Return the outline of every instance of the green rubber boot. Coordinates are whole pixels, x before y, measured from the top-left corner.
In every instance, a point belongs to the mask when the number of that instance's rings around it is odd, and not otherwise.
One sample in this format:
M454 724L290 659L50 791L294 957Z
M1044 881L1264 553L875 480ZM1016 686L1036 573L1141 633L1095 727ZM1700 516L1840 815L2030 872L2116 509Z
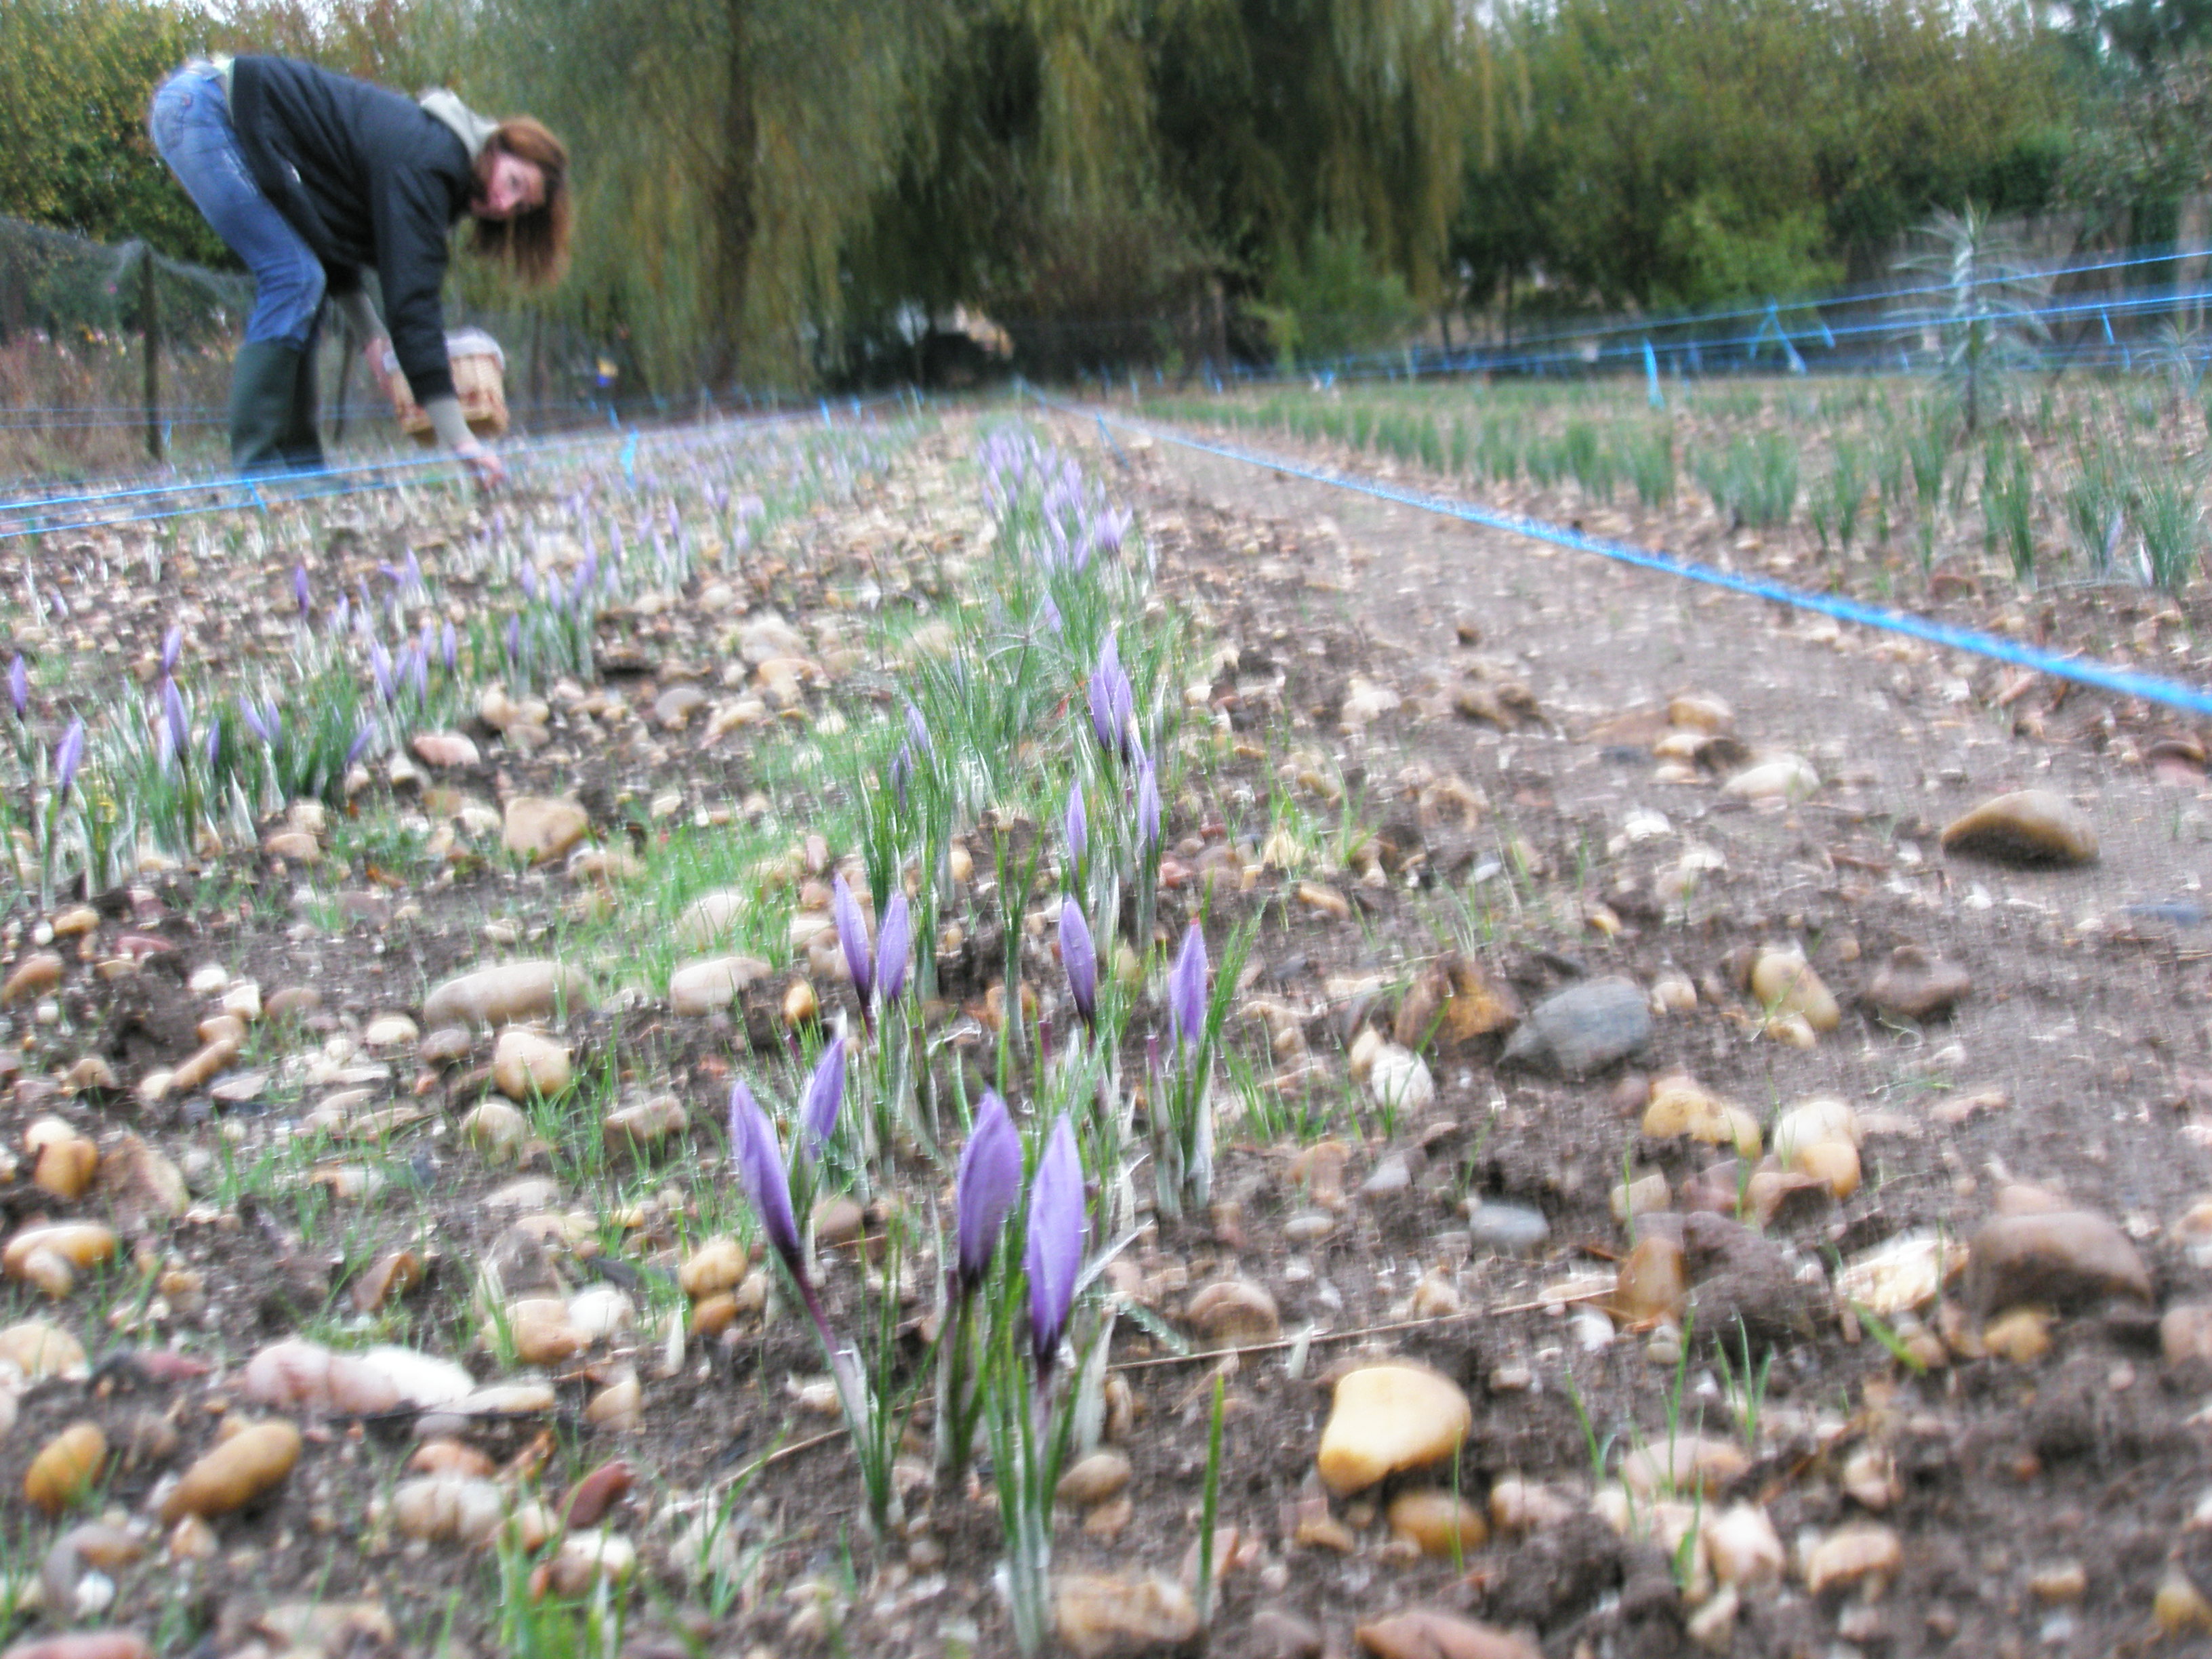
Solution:
M300 347L282 342L263 341L241 343L235 356L228 411L234 465L242 473L280 471L289 465L288 445L296 441L295 404L305 354Z
M319 400L314 337L312 334L307 348L300 352L291 400L291 417L282 442L284 465L295 471L320 471L326 464L319 428Z

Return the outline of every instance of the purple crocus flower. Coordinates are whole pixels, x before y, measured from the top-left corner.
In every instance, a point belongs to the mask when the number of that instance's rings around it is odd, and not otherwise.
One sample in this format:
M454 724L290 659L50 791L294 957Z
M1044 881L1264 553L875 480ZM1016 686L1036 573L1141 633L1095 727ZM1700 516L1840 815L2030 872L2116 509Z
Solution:
M933 746L926 720L915 704L909 700L905 705L905 719L908 742L918 757L927 757L933 753Z
M1080 908L1071 899L1063 901L1060 910L1059 935L1061 957L1073 1001L1086 1026L1095 1029L1098 968L1095 942Z
M458 641L456 630L452 622L448 621L443 624L441 641L442 665L448 673L453 672L456 665Z
M212 770L216 762L220 747L221 729L219 724L211 722L207 731L204 746L206 765Z
M898 1000L904 988L911 951L911 917L908 896L902 890L896 890L888 902L878 927L874 964L876 988L883 1006L887 1009Z
M380 641L373 641L370 653L373 677L380 697L387 706L393 702L395 695L392 660L389 653Z
M296 564L293 574L293 588L297 606L302 621L308 620L311 610L311 594L308 575L304 563Z
M1169 975L1168 997L1171 1022L1178 1042L1186 1049L1194 1049L1200 1043L1206 1015L1209 966L1203 933L1196 921L1190 923L1185 940Z
M172 675L179 659L184 641L184 631L181 625L173 625L165 635L161 654L161 670L164 676Z
M998 1092L986 1090L960 1161L956 1188L956 1226L958 1283L963 1291L972 1290L984 1278L1005 1222L1018 1196L1023 1173L1023 1152L1019 1136Z
M811 1164L817 1159L833 1135L843 1097L846 1079L845 1043L842 1038L833 1038L824 1048L809 1082L802 1104L799 1155Z
M835 878L832 897L832 911L836 932L848 964L855 994L864 1012L869 1008L873 978L872 959L865 919L860 906L842 874Z
M1116 681L1121 675L1115 638L1109 633L1088 684L1089 705L1095 732L1102 751L1118 754L1124 749L1126 717L1121 714Z
M507 633L506 643L507 654L512 663L519 663L521 652L521 622L520 612L511 616Z
M526 562L520 568L519 575L520 585L526 600L535 601L537 594L537 574L534 566Z
M772 1123L742 1082L732 1084L730 1099L729 1126L732 1156L741 1183L761 1220L769 1240L796 1278L805 1282L802 1246L792 1205L787 1177Z
M1138 830L1144 846L1148 851L1158 848L1161 839L1162 806L1154 765L1149 754L1139 750L1135 809Z
M54 760L56 782L54 800L57 807L68 797L83 757L86 739L84 725L81 718L74 720L57 745Z
M418 641L411 647L410 666L418 705L427 702L428 658L425 642Z
M185 750L189 739L188 721L181 697L173 679L164 678L162 695L163 714L173 749L180 755Z
M1034 1357L1040 1383L1049 1372L1072 1310L1081 1258L1085 1228L1083 1173L1070 1121L1064 1113L1057 1119L1041 1154L1030 1187L1026 1225L1025 1266L1029 1279Z
M349 596L342 592L337 603L331 611L330 620L331 631L335 635L342 634L346 630L351 613L351 603Z
M240 694L237 701L237 706L242 720L260 741L266 744L272 741L270 730L252 702Z
M8 691L15 714L20 721L27 716L28 688L27 667L23 657L19 653L14 659L8 674Z
M1070 872L1079 870L1085 860L1087 850L1087 817L1080 782L1072 785L1064 819L1064 830L1067 845Z
M375 735L375 726L372 723L364 723L359 730L348 750L345 763L348 769L358 763L369 746Z
M1064 617L1050 592L1040 595L1042 611L1048 627L1056 635L1064 632Z

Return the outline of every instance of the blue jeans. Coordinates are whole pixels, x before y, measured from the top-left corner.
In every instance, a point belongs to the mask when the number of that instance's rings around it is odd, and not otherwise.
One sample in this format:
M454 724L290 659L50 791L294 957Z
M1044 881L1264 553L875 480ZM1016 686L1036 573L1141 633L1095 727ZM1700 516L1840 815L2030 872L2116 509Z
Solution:
M155 92L148 123L151 140L209 223L247 265L256 283L255 302L245 331L246 342L279 342L304 349L310 344L325 295L325 276L318 256L254 182L231 124L223 84L212 70L190 66L174 72Z

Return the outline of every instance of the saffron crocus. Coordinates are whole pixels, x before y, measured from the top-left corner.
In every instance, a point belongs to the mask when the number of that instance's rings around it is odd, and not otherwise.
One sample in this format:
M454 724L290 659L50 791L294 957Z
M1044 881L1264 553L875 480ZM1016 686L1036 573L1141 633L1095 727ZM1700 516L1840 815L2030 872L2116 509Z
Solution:
M998 1092L986 1090L959 1164L956 1189L956 1224L958 1281L963 1292L974 1290L987 1273L1002 1228L1018 1196L1023 1173L1023 1153L1019 1136Z
M411 677L418 705L427 702L428 658L425 644L419 641L411 649Z
M1064 819L1064 826L1071 871L1079 870L1085 861L1087 850L1087 819L1080 782L1072 785Z
M878 931L874 965L876 988L883 1006L888 1009L902 994L909 965L911 949L911 916L908 897L903 890L896 890L887 904Z
M208 729L203 747L206 764L211 771L216 763L220 749L221 730L219 724L211 722Z
M842 1101L846 1079L846 1058L844 1041L835 1036L824 1047L806 1089L800 1112L801 1133L799 1155L810 1163L817 1161L833 1136Z
M792 1205L788 1182L773 1125L742 1081L732 1085L730 1098L729 1124L732 1156L741 1183L761 1220L769 1243L803 1284L805 1279L802 1245Z
M1143 846L1148 851L1158 848L1161 839L1162 805L1158 790L1155 767L1149 754L1139 750L1135 809L1137 825Z
M236 702L241 720L264 745L272 743L271 732L252 702L241 694Z
M181 625L173 625L166 634L161 653L161 670L164 676L172 675L179 659L184 641L184 631Z
M358 763L371 744L375 735L375 726L372 723L364 723L357 732L348 750L345 763L348 769Z
M1041 1384L1049 1372L1072 1310L1081 1256L1085 1226L1083 1174L1072 1127L1065 1113L1057 1119L1040 1157L1030 1190L1024 1263L1029 1279L1034 1357Z
M24 659L18 653L14 659L8 674L8 691L14 711L19 721L27 717L28 690L27 672Z
M518 574L519 583L526 600L534 601L537 596L538 580L535 567L525 562L520 568Z
M902 741L891 760L889 769L889 779L897 802L902 808L906 804L914 769L911 745Z
M520 613L511 616L506 635L507 652L511 664L518 664L520 659L522 641L521 620Z
M393 702L395 694L391 656L380 641L372 641L370 657L374 680L380 700L387 705Z
M869 1008L873 979L872 958L865 918L858 902L842 874L834 879L831 913L857 998L864 1012Z
M54 799L57 808L65 800L71 788L82 759L85 745L85 729L82 719L76 719L56 746L54 762L56 783Z
M1088 698L1094 731L1102 750L1110 754L1126 754L1128 743L1127 726L1134 696L1119 662L1116 639L1109 633L1088 684Z
M1169 975L1168 995L1170 1017L1177 1042L1186 1049L1194 1049L1200 1042L1205 1020L1209 965L1202 931L1195 921L1189 927L1182 948Z
M449 674L454 672L456 665L458 641L456 630L452 622L448 621L443 624L441 641L442 665Z
M927 757L933 752L933 746L926 720L918 708L909 699L905 705L905 720L908 742L918 757Z
M311 592L308 575L304 563L296 564L293 574L293 590L301 621L305 622L309 619L311 611Z
M162 696L163 714L173 748L181 757L189 743L189 730L186 713L180 696L173 679L164 679Z
M1061 903L1059 922L1059 936L1061 957L1072 997L1086 1026L1095 1030L1098 968L1095 943L1081 909L1072 899Z

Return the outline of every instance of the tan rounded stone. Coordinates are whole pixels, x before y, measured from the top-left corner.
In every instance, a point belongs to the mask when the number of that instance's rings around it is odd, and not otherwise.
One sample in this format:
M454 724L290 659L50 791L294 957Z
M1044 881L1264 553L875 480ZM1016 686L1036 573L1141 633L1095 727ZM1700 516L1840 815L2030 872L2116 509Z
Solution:
M582 806L572 799L518 795L507 801L502 821L502 845L507 852L538 864L562 858L587 832L590 819Z
M1798 951L1770 951L1762 952L1754 963L1751 976L1751 990L1755 1000L1774 1017L1801 1017L1814 1031L1825 1033L1837 1029L1841 1012L1832 994Z
M1198 1333L1220 1346L1242 1347L1275 1340L1280 1336L1279 1314L1273 1297L1262 1286L1243 1279L1221 1281L1205 1286L1193 1297L1185 1311L1186 1322Z
M769 977L773 971L769 964L757 958L741 955L712 958L682 964L670 976L670 999L674 1012L681 1016L699 1016L729 1008L745 988Z
M245 1507L287 1478L300 1456L303 1443L299 1431L289 1421L273 1419L242 1429L198 1460L169 1492L159 1512L163 1524L172 1524L189 1514L209 1519Z
M1331 1492L1340 1496L1367 1487L1393 1474L1431 1464L1455 1453L1473 1426L1472 1406L1457 1385L1434 1372L1406 1364L1384 1364L1361 1367L1346 1374L1336 1384L1330 1417L1322 1432L1316 1461L1321 1477Z
M1844 1527L1815 1544L1806 1554L1802 1567L1807 1591L1817 1595L1831 1587L1856 1585L1873 1577L1886 1578L1894 1573L1902 1562L1902 1547L1898 1534L1887 1525L1856 1523Z
M1399 1493L1389 1506L1386 1517L1394 1534L1413 1543L1426 1556L1449 1559L1482 1547L1487 1541L1488 1528L1480 1510L1445 1490L1417 1490Z
M1061 1476L1054 1494L1060 1503L1085 1507L1115 1498L1128 1485L1133 1473L1130 1460L1121 1452L1109 1449L1096 1451L1080 1459Z
M1990 799L1954 820L1942 831L1941 844L1946 853L1967 854L2010 864L2079 866L2094 862L2099 858L2099 836L2085 815L2069 801L2051 791L2030 788Z
M495 1048L491 1069L495 1085L512 1100L526 1101L535 1097L552 1097L568 1089L573 1079L573 1066L567 1045L542 1034L520 1027L511 1027L501 1032Z

